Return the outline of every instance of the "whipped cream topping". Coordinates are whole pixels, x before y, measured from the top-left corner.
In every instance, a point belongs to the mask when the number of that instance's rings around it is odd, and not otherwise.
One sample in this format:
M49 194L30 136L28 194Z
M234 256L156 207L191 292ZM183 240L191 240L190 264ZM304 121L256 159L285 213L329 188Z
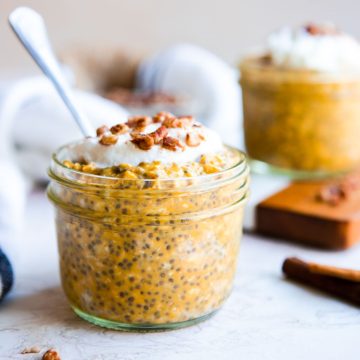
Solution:
M65 148L61 156L60 160L70 160L74 162L83 161L90 163L94 163L97 167L102 168L119 165L125 163L135 166L142 162L147 162L160 161L165 164L174 163L179 164L198 160L203 155L217 153L224 151L224 146L219 136L214 131L195 122L195 126L191 125L179 128L167 128L167 136L178 140L184 146L178 147L174 150L170 150L160 145L153 145L149 150L143 150L133 143L133 138L129 132L118 135L117 142L111 145L104 145L99 142L99 137L86 138L82 140L72 144ZM190 146L186 145L186 138L189 133L201 134L202 140L197 146ZM163 124L159 123L152 123L141 129L141 134L150 134L159 128Z
M339 32L328 26L318 27L319 31L315 32L317 28L314 24L313 26L303 27L293 29L285 27L271 34L268 39L268 48L273 64L277 66L292 69L305 69L323 72L360 72L360 44L356 39L345 33ZM323 29L331 29L334 31L323 31Z

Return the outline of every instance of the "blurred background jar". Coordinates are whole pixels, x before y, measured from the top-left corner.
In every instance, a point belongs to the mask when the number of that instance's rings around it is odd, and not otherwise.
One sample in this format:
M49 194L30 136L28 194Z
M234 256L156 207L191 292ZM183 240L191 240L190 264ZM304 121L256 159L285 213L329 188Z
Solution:
M248 56L240 63L243 98L244 124L244 133L246 148L252 160L253 168L259 172L274 171L284 173L293 177L314 177L334 174L350 170L360 165L360 45L355 39L328 25L309 25L295 30L284 28L270 35L268 41L268 52L258 56Z

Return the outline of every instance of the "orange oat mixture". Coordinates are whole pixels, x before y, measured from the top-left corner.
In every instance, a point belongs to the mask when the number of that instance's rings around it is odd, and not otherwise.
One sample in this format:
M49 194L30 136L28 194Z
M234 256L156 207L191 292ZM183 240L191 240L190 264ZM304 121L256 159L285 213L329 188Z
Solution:
M122 179L146 179L169 178L188 178L215 173L227 168L236 163L237 158L235 154L231 152L224 152L224 154L208 156L204 155L196 162L191 162L179 165L175 163L172 163L167 165L163 164L159 161L154 161L150 163L141 163L136 166L124 163L119 165L105 168L97 168L95 164L91 163L87 163L83 164L78 162L74 163L70 161L66 160L63 162L66 167L79 171L91 174L102 176L114 177Z

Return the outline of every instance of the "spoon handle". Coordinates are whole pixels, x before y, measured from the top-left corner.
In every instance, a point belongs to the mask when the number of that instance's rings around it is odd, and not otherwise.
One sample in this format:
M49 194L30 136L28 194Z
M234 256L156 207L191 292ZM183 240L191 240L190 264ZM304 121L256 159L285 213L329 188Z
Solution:
M9 16L9 24L21 42L43 72L54 85L58 93L71 113L84 136L94 136L94 131L87 118L77 105L73 94L67 82L64 77L58 62L55 57L48 39L44 22L42 18L38 13L31 9L26 7L19 7L12 12Z

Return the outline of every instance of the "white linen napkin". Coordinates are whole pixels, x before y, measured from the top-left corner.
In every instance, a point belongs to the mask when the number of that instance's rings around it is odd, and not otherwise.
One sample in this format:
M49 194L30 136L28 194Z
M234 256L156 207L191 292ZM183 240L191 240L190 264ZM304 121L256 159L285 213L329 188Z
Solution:
M70 114L48 80L44 77L35 77L16 82L9 90L3 102L0 114L0 127L4 146L0 151L0 155L11 152L16 155L17 159L25 173L33 179L42 181L47 179L46 171L52 152L60 146L77 139L81 138L81 134ZM94 128L94 134L96 128L104 124L114 124L124 121L128 115L127 111L118 105L97 95L75 90L75 95L80 106L88 116L90 121Z
M0 106L0 301L11 288L16 270L16 265L20 261L21 255L22 241L19 237L24 212L27 190L32 181L47 181L46 171L49 164L51 154L57 147L82 136L49 81L44 77L33 77L15 82L9 87L3 96ZM105 123L113 124L124 121L128 114L124 109L117 105L96 95L77 91L75 95L80 105L85 111L95 129ZM25 176L20 172L20 168L25 171Z

